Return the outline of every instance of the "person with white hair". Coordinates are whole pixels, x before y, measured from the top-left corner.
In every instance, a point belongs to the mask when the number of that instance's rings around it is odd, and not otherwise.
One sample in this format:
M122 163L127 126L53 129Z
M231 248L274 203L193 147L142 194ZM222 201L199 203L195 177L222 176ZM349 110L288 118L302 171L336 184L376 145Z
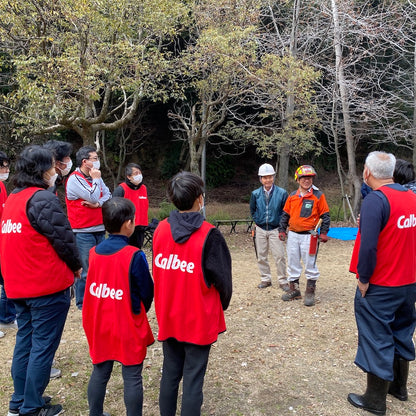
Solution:
M396 161L394 155L383 152L371 152L366 159L362 179L374 190L363 200L360 216L360 226L361 241L358 254L356 265L357 288L354 303L356 320L358 331L358 346L355 360L355 364L367 374L367 388L363 395L352 393L348 394L348 401L354 406L375 414L384 415L386 411L386 398L388 393L402 401L407 400L407 380L409 368L409 361L415 360L415 350L413 339L416 323L415 303L416 299L416 194L393 181L393 177Z

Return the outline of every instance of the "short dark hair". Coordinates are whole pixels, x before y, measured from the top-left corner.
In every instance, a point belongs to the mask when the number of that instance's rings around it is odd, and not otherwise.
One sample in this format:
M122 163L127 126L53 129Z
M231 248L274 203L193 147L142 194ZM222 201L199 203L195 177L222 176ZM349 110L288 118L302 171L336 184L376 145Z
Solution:
M111 234L120 232L122 226L125 222L129 220L133 220L135 215L135 207L133 203L128 199L120 197L114 197L104 202L102 206L103 223L107 232Z
M171 202L181 211L183 211L191 209L195 201L204 191L204 183L199 176L191 172L183 171L171 178L168 184L167 194Z
M397 159L396 162L394 171L393 176L394 182L400 184L406 184L413 181L415 178L415 174L414 167L412 163L402 159Z
M127 176L131 176L132 174L133 168L136 168L140 170L141 172L141 166L135 163L128 163L125 169L125 175Z
M16 187L21 188L33 186L48 189L48 185L43 178L44 173L50 169L54 164L54 157L51 151L42 146L36 145L29 145L23 149L16 162L15 169L16 173L14 177L14 182Z
M79 168L82 164L82 162L84 159L88 159L90 155L90 153L97 152L96 148L95 148L92 146L84 146L79 149L76 154L76 164Z
M51 151L54 155L56 161L62 161L66 157L70 157L70 156L72 152L72 144L68 142L54 140L50 140L45 143L44 144L43 146Z
M0 167L5 165L5 161L8 166L10 164L10 160L8 156L4 152L0 151Z

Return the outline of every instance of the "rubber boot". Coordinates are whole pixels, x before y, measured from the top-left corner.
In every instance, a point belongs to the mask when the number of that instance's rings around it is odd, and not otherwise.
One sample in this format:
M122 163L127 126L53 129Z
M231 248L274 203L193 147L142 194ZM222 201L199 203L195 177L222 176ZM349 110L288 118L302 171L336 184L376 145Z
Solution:
M382 379L371 373L367 373L367 387L366 391L363 395L359 395L352 393L348 394L348 399L349 403L356 407L377 415L385 415L386 411L386 399L387 393L389 386L389 381Z
M400 357L395 356L393 367L394 371L394 381L390 385L388 392L390 394L402 401L406 401L408 399L407 386L407 382L409 370L409 362Z
M301 293L299 289L299 280L294 280L296 281L290 281L289 284L289 291L284 293L282 296L282 300L284 301L288 301L296 299L301 299Z
M307 279L307 285L305 293L304 304L306 306L313 306L315 303L315 290L316 280Z

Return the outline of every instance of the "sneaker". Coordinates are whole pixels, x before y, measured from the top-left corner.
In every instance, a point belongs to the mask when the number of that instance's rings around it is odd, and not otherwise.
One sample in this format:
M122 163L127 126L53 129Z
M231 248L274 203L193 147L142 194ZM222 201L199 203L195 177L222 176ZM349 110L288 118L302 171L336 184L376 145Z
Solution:
M7 416L10 416L19 415L19 409L9 409ZM45 396L47 395L43 396L43 397L45 404L46 405L48 405L51 401L53 399L49 396Z
M299 285L298 281L296 282L290 282L289 285L289 291L284 293L282 296L282 300L284 301L288 301L292 300L299 299L302 297L299 289Z
M258 286L259 289L267 288L268 287L272 285L273 284L269 281L262 281Z
M59 404L55 405L46 405L37 412L34 416L53 416L58 415L64 412L64 411L61 405Z
M61 377L61 370L60 370L56 368L52 367L50 373L50 379L53 379Z
M18 329L17 323L16 320L8 323L0 323L0 328L3 329Z
M102 416L111 416L110 413L104 412L103 412Z
M1 331L0 332L0 338L4 337L5 334Z

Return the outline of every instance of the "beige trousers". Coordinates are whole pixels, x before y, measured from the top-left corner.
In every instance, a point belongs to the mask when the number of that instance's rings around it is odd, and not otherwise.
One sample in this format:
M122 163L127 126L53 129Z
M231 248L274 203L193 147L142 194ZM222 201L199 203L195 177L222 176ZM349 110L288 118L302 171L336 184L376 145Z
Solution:
M267 282L271 282L272 280L270 265L268 259L268 254L270 250L274 259L277 271L277 277L279 284L287 284L286 273L285 246L279 238L279 233L278 229L267 231L257 226L256 227L256 242L258 267L261 277L261 281Z

